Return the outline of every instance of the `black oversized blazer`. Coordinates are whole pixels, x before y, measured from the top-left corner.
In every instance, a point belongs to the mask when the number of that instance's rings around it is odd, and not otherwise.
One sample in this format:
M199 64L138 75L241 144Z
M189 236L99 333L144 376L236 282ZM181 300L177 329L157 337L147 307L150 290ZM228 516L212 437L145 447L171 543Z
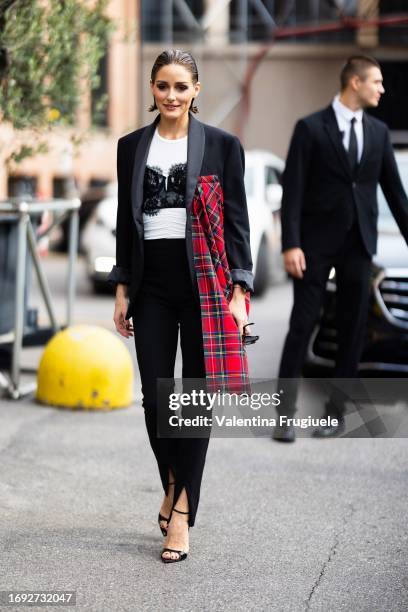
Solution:
M331 254L337 250L353 221L355 211L365 249L369 255L376 254L378 205L377 200L377 186L381 185L392 213L404 238L408 243L408 201L398 171L387 127L383 122L363 112L363 153L356 170L352 172L332 105L298 121L292 137L283 179L282 222L282 251L299 246L309 253Z
M244 171L245 161L243 149L238 139L224 131L200 122L190 113L189 118L187 164L186 193L185 199L187 212L186 231L186 248L194 292L198 300L198 288L193 259L191 209L197 181L200 176L217 175L224 197L224 237L227 257L233 281L253 290L252 262L251 258L249 224L244 183ZM129 285L129 306L126 318L131 317L132 307L142 279L144 262L142 205L143 201L143 183L145 168L151 141L160 117L159 114L152 123L119 139L117 154L118 201L116 237L116 263L107 279L113 284L122 283Z

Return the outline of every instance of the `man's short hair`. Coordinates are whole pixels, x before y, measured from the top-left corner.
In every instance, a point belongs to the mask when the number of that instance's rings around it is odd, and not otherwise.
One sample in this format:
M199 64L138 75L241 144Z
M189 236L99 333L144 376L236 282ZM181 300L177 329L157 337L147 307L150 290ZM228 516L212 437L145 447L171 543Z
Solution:
M367 71L374 66L380 69L380 66L376 59L372 57L364 55L355 55L348 58L340 73L340 78L341 90L343 91L347 86L352 77L356 75L362 80L366 79Z

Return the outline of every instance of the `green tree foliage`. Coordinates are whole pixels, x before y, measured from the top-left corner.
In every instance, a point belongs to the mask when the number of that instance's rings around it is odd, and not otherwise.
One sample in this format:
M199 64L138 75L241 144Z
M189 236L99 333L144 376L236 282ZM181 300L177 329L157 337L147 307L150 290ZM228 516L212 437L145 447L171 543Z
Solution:
M84 88L95 89L99 83L97 72L98 62L106 50L107 40L113 25L105 15L107 0L0 0L0 119L11 124L16 129L45 129L58 125L74 125L75 116Z

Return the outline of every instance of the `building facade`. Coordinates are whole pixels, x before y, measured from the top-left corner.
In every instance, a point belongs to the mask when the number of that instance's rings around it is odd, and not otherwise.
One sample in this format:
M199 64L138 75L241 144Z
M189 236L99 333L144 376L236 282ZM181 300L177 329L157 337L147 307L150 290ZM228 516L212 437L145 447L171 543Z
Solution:
M381 63L385 79L386 94L377 113L392 129L395 140L408 143L408 22L397 24L393 27L379 26L378 20L398 17L404 12L408 18L408 4L402 0L206 0L141 0L142 30L142 82L147 85L151 66L158 53L166 46L179 46L191 50L197 60L202 88L198 102L202 119L238 134L247 148L265 148L285 157L291 132L297 119L330 103L339 86L339 73L346 57L355 53L367 53L375 56ZM142 122L151 120L146 108L150 105L150 94L146 85L142 90ZM361 19L370 20L371 25L360 28L355 27Z
M158 54L166 47L174 46L190 50L197 60L202 88L198 101L201 120L238 134L247 149L263 148L285 157L292 128L297 119L329 103L339 87L339 72L346 57L352 53L363 52L374 55L381 63L384 72L386 93L376 113L390 125L395 142L408 143L408 24L398 19L391 28L380 25L379 20L408 13L405 0L111 0L108 13L116 22L117 28L101 66L101 90L94 95L108 94L108 106L105 114L97 118L93 117L93 100L85 95L78 117L78 128L84 130L94 125L75 157L65 131L50 136L50 153L27 160L11 173L0 162L0 198L18 193L22 186L44 197L63 195L74 178L80 192L116 179L116 142L121 135L153 120L154 114L147 111L151 101L149 83L151 67ZM369 25L359 28L349 19L371 19ZM8 126L0 126L0 138L13 138Z
M26 192L42 197L59 197L70 194L74 185L82 194L90 187L102 185L114 179L116 174L116 148L117 140L122 134L132 130L140 123L140 93L139 89L140 67L140 25L138 0L111 0L108 7L108 14L116 26L105 55L100 64L101 87L92 95L84 95L78 112L75 130L79 135L83 135L83 141L76 151L73 147L69 137L72 131L62 128L53 132L48 138L49 153L28 158L8 171L1 155L7 147L2 147L0 153L0 199ZM24 141L24 134L14 133L8 125L0 125L0 140L4 143L19 139ZM108 104L104 113L95 116L94 110L96 98L104 94L108 94Z

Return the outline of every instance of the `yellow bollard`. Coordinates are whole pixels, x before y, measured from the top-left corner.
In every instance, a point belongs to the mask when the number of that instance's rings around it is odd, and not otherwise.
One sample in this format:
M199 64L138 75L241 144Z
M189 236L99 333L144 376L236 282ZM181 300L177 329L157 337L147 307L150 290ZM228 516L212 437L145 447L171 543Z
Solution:
M132 402L133 390L133 364L129 353L122 341L111 332L101 327L84 325L76 325L56 334L46 346L40 362L37 378L37 387L36 400L46 404L75 409L98 410L108 410L127 406Z

